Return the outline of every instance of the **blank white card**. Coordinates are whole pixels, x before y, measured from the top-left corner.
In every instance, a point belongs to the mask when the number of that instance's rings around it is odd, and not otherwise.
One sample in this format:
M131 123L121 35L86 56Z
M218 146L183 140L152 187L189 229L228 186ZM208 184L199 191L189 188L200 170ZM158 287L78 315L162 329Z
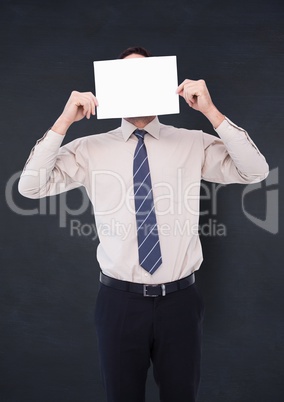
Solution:
M156 57L135 58L103 61L94 61L94 69L96 96L99 103L97 110L97 119L150 116L172 114L179 113L179 96L175 93L178 85L176 56L162 56Z

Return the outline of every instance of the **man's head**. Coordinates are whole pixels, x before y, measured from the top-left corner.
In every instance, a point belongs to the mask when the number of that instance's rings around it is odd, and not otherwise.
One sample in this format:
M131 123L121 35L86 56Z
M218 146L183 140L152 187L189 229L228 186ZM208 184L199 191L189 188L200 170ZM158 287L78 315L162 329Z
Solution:
M125 50L119 55L119 59L139 58L150 57L152 56L150 52L144 48L142 47L130 47ZM134 125L138 128L143 128L156 117L154 116L142 116L144 117L139 117L125 118L125 121L126 120Z
M152 56L150 52L144 48L142 47L129 47L120 54L118 58L121 59L127 58L142 57L150 57Z

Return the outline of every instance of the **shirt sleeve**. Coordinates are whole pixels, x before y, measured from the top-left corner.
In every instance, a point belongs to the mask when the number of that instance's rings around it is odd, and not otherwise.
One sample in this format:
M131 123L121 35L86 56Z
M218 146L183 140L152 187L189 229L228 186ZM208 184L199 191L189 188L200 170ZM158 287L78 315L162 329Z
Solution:
M265 179L269 172L269 167L264 157L260 152L245 130L237 126L227 118L225 119L216 130L220 138L215 137L211 135L203 133L203 141L205 156L202 171L202 178L205 180L224 184L235 183L255 183Z
M61 146L64 136L57 133L49 129L45 134L36 144L32 150L21 175L18 187L20 193L27 198L40 198L57 194L84 185L85 176L84 159L80 151L82 139L75 140L62 147Z

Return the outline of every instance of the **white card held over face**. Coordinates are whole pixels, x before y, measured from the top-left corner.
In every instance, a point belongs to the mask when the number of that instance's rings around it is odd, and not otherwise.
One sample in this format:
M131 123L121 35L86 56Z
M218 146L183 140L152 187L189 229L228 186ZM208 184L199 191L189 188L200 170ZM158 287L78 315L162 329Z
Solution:
M179 95L175 94L178 85L176 56L161 56L159 57L153 57L122 59L103 61L94 61L94 68L96 96L99 103L97 110L97 119L150 116L172 114L179 113Z

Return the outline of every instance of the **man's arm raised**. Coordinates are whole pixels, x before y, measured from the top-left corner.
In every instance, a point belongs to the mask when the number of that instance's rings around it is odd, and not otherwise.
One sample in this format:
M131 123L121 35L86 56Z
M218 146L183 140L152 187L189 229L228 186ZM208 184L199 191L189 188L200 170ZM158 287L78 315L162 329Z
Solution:
M67 146L60 148L63 139L68 129L74 122L82 120L85 116L88 120L94 114L98 102L95 96L90 92L82 92L73 91L70 96L65 106L63 111L50 130L37 142L30 155L21 175L18 187L20 193L24 196L30 198L39 198L65 191L82 185L84 181L85 173L83 168L84 162L72 147L79 145L80 139Z
M269 168L263 156L250 138L247 132L233 123L221 113L213 103L205 82L204 80L195 81L186 79L179 86L176 92L185 99L186 103L192 108L202 113L209 120L220 137L222 142L209 135L204 137L205 160L202 175L205 180L214 181L222 183L238 182L245 183L251 183L260 181L266 178L269 172Z

